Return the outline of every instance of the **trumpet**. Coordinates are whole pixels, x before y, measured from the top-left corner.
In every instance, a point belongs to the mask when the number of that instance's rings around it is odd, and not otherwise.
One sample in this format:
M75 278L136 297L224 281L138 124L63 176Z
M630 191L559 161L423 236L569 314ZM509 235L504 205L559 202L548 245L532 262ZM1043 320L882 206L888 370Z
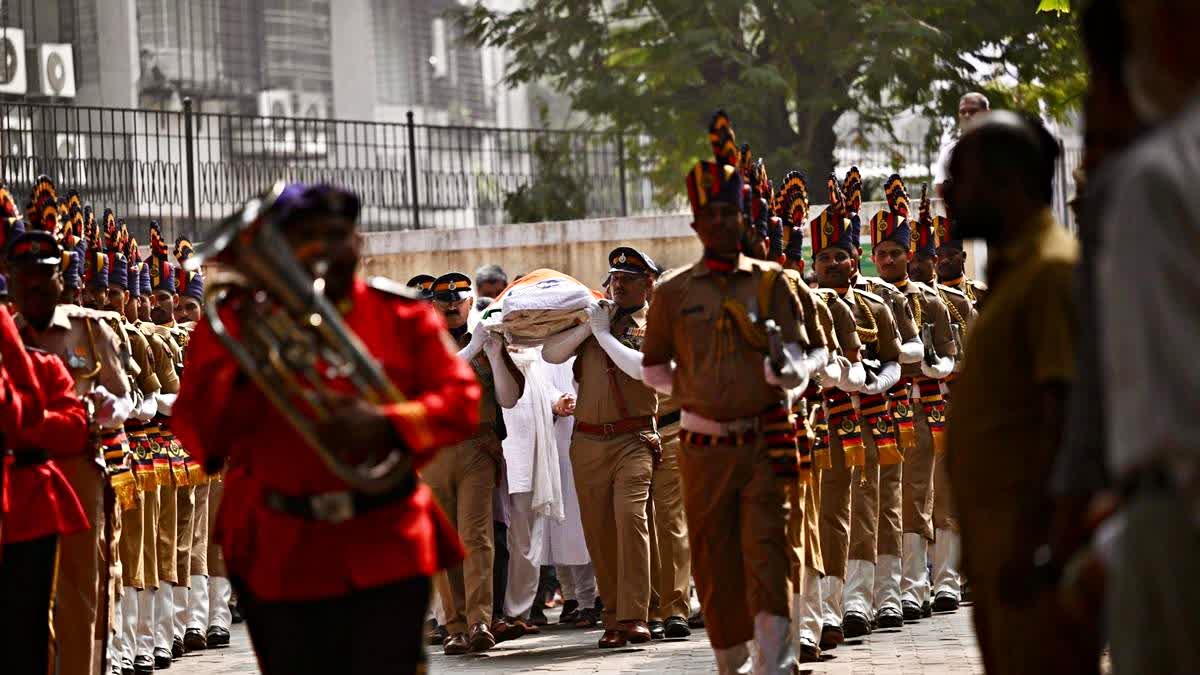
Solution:
M320 262L312 275L293 253L280 227L277 203L286 185L281 181L220 222L213 236L184 263L185 270L198 270L205 262L218 262L220 269L208 284L202 309L204 318L244 372L304 440L314 449L325 466L354 490L366 494L384 494L411 477L412 467L407 455L398 448L378 449L352 461L319 440L314 420L323 421L332 413L322 392L337 382L348 382L360 397L379 406L403 402L404 398L327 297ZM226 307L239 319L240 336L232 336L220 315Z

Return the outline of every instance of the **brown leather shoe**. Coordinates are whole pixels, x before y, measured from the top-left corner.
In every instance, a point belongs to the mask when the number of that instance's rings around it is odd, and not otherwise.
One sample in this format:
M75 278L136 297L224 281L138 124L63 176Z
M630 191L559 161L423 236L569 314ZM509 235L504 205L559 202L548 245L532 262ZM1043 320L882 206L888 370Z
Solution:
M486 651L495 646L496 640L486 624L482 622L478 622L470 628L468 635L468 640L470 648L472 652L481 652Z
M804 643L800 644L799 657L799 663L808 663L819 662L821 659L821 650L816 646Z
M450 656L467 654L470 650L470 646L464 632L450 634L443 643L444 654Z
M497 642L501 642L513 640L521 637L525 634L525 630L519 623L503 618L499 618L492 623L491 631L494 635Z
M646 622L639 620L625 620L618 622L617 627L624 632L628 642L634 644L642 644L652 641L652 635Z
M522 618L514 618L512 623L521 627L524 635L539 634L541 633L540 627Z
M598 643L599 648L618 648L626 646L627 640L625 632L617 629L606 629L603 634Z

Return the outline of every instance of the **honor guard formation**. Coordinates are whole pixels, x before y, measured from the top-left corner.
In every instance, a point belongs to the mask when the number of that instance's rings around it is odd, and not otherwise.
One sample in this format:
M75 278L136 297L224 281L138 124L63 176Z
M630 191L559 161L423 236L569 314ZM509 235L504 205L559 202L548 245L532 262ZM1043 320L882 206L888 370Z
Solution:
M967 124L933 189L890 175L879 183L870 208L859 168L816 175L790 169L774 182L722 110L708 124L709 156L683 178L701 257L667 270L647 251L621 244L607 253L607 274L593 283L543 268L510 280L499 266L416 274L405 284L360 274L359 196L328 184L277 183L198 237L169 240L152 220L142 247L119 214L39 177L22 212L2 187L4 303L0 305L0 444L3 448L1 672L124 675L178 667L185 654L229 646L232 624L243 621L261 673L426 673L429 648L453 657L490 652L497 644L547 632L546 608L561 604L558 629L593 629L597 651L707 637L717 673L784 674L863 646L875 634L943 620L969 600L983 662L993 673L1099 672L1100 641L1085 626L1095 560L1062 555L1047 487L1076 367L1072 277L1078 257L1075 241L1050 215L1057 143L1038 123L1001 110ZM967 238L986 241L991 288L968 276ZM1169 481L1159 472L1137 472L1127 494L1157 494ZM963 97L969 116L987 109L986 98Z

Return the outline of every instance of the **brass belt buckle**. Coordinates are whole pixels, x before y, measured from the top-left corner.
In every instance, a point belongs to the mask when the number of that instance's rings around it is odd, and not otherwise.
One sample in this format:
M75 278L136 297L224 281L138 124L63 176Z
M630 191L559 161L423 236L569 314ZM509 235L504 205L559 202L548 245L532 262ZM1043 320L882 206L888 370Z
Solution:
M314 519L333 524L339 524L354 517L354 505L352 493L348 492L332 492L312 496L309 501Z

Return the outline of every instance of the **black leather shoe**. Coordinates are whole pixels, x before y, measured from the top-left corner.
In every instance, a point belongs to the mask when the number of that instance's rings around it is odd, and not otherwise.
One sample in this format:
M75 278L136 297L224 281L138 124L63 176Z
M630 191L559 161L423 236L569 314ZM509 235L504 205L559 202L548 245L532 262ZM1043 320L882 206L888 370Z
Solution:
M801 643L800 647L798 659L800 663L810 663L819 662L821 659L821 650L817 647L813 645L805 643Z
M959 606L959 600L952 595L946 593L938 595L934 600L932 606L932 610L939 613L954 612L958 610Z
M922 606L922 618L928 618L932 617L932 607L930 601L925 601Z
M234 625L235 624L241 623L245 620L240 610L239 605L235 604L230 604L231 620Z
M647 623L651 636L652 640L660 640L665 638L665 627L663 622L659 620L652 620Z
M703 611L699 611L688 619L688 624L690 628L694 629L705 628L705 621Z
M173 639L171 651L172 659L175 660L181 659L187 651L185 647L184 640L177 636Z
M462 655L470 652L470 646L464 633L453 633L448 636L443 644L444 654L450 656Z
M885 607L876 615L876 623L879 628L899 628L903 626L904 622L904 616L893 607Z
M558 623L561 624L573 624L578 620L580 611L579 602L573 599L565 601Z
M170 668L172 661L171 652L165 648L155 648L153 653L154 665L154 670Z
M207 631L206 636L206 643L209 648L222 647L228 646L230 642L230 634L227 629L217 626L210 626Z
M852 611L846 613L843 619L843 631L845 638L851 639L869 635L871 632L870 622L866 616L857 612Z
M691 634L691 630L686 619L681 616L671 616L664 623L664 637L672 639L680 639L689 637Z
M913 622L919 621L922 617L922 612L921 607L912 602L906 601L902 603L903 620Z
M154 658L150 655L141 655L135 657L133 664L133 672L137 675L145 675L152 674L154 670Z
M449 636L449 633L445 625L437 625L427 633L427 641L428 645L433 646L443 645L445 641Z
M819 646L821 650L831 650L835 648L844 641L844 633L841 626L829 624L824 624L822 630L821 638Z
M200 629L194 628L190 628L185 631L183 641L183 645L186 651L190 652L197 651L201 651L207 649L207 642L204 634Z

